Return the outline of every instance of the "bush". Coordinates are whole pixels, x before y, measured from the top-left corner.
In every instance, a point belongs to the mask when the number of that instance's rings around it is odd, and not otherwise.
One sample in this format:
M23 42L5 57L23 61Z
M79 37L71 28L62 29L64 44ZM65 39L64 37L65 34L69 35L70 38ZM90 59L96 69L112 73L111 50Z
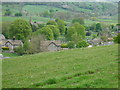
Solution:
M89 46L89 44L85 41L79 41L77 44L77 48L80 48Z
M68 48L68 45L66 44L61 44L61 48Z
M72 41L71 40L68 44L68 48L75 48L75 43Z
M14 50L17 54L22 55L24 54L24 50L22 46L21 46L14 48Z
M15 13L15 16L22 16L22 13Z
M2 50L9 50L9 47L2 47Z
M6 16L10 16L12 13L9 9L7 10L6 11L4 15Z
M114 38L114 42L120 44L120 33L117 33L119 34L115 37Z

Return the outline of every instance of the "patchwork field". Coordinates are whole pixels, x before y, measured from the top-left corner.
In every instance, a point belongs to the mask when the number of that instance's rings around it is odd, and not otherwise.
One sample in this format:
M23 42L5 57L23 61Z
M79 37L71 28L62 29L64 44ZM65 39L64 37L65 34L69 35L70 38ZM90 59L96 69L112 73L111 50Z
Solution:
M65 87L72 88L117 88L118 86L118 54L117 49L118 45L113 45L109 46L103 46L90 48L80 49L73 49L64 51L52 52L39 53L39 54L24 56L20 56L8 59L3 60L3 80L2 85L3 83L3 88L51 88L67 88Z

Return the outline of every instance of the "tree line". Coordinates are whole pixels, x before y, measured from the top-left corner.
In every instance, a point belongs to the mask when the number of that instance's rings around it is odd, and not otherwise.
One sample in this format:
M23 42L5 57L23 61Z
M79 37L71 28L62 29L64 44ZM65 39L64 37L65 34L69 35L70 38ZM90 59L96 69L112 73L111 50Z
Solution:
M12 22L13 23L6 22L8 23L3 23L3 33L7 39L11 39L14 37L18 40L22 40L24 44L23 47L21 46L17 48L14 50L20 54L29 54L38 53L43 51L40 46L41 45L41 41L46 40L61 40L68 43L66 43L61 45L61 47L66 48L79 48L86 47L89 45L86 41L86 36L90 36L92 35L90 34L94 32L98 34L96 36L92 36L92 38L101 37L105 42L107 39L107 37L111 36L113 31L114 32L118 30L117 29L115 25L103 25L100 23L95 23L89 26L86 26L84 23L84 19L82 18L74 18L70 24L67 24L64 20L60 19L51 20L46 23L40 24L39 24L36 22L33 23L33 24L23 19L18 19Z

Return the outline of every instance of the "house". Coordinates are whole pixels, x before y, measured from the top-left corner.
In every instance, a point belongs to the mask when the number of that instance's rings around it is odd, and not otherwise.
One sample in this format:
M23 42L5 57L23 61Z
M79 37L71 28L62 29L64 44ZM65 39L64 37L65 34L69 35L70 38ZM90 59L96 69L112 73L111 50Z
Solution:
M23 47L23 43L22 40L9 40L6 39L2 40L2 47L9 47L9 51L12 52L14 52L14 48L19 46L22 45Z
M47 41L41 41L41 46L40 46L42 51L57 51L61 50L61 41L57 40L51 41L45 40Z
M92 45L98 45L102 44L103 40L102 42L102 39L98 38L96 38L87 42Z
M57 43L51 42L48 46L48 51L59 51L61 47L62 46L55 44Z
M14 48L19 46L22 45L23 47L23 43L22 40L18 40L12 39L14 40L10 39L8 40L4 38L6 37L2 34L0 34L0 48L7 47L9 48L9 52L14 52Z

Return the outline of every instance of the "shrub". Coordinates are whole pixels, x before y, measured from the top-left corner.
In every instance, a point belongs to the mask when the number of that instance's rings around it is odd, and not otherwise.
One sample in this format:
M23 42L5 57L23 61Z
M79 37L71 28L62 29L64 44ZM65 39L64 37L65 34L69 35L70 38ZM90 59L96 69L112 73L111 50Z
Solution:
M15 16L22 16L22 13L15 13Z
M79 41L77 44L77 48L80 48L89 46L89 44L85 41Z
M9 50L9 47L2 47L2 50Z
M114 38L114 42L120 44L120 33L117 33L119 34L115 37Z
M61 48L68 48L68 45L66 44L61 44Z
M14 48L14 50L17 54L22 55L24 54L24 50L22 46L21 46Z
M75 48L75 43L72 41L71 40L68 44L68 48Z

